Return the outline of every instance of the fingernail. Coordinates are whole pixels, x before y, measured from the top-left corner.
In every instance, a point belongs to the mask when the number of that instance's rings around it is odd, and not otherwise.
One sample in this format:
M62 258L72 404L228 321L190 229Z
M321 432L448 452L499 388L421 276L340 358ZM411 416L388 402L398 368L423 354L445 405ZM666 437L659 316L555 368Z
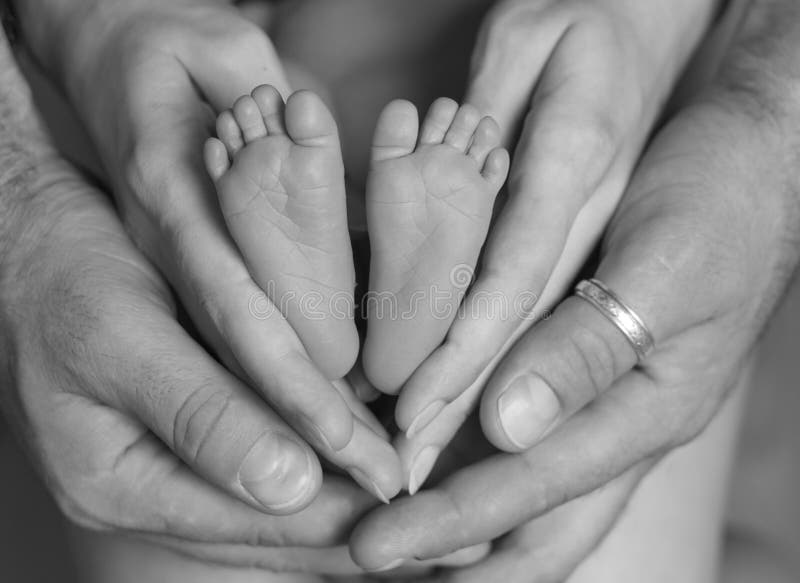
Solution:
M359 400L365 403L371 402L377 399L381 394L378 390L373 387L365 377L362 375L355 375L348 377L355 393Z
M535 375L527 375L516 378L502 394L498 401L498 405L500 424L509 441L521 449L527 449L534 445L555 423L560 413L561 405L554 391L539 377Z
M305 449L293 440L277 432L272 432L264 435L254 444L243 461L238 477L243 488L267 509L278 511L295 505L306 496L312 485L312 475L311 460Z
M346 469L356 482L365 490L371 493L382 502L385 504L389 504L389 499L381 490L378 486L377 483L370 478L361 470L357 468L351 467Z
M334 451L338 451L333 449L328 439L322 431L320 427L316 424L308 417L302 414L297 414L294 419L293 427L310 440L318 442L314 445L320 446L326 449Z
M428 446L421 451L415 459L412 465L409 478L409 486L408 488L409 494L413 496L423 484L428 477L440 453L440 448L433 446Z
M381 567L373 569L364 569L371 572L382 572L387 571L398 568L405 561L402 559L396 559L392 561Z
M445 406L445 402L441 400L436 400L424 408L414 419L406 432L406 438L411 439L423 429L429 425L433 420L442 410Z

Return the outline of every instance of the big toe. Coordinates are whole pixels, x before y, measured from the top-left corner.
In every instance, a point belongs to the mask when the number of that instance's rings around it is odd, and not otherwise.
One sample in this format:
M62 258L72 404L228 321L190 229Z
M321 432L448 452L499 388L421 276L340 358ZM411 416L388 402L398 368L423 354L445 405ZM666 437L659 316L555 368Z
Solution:
M411 102L404 100L395 100L388 104L381 113L376 125L371 152L373 161L381 161L401 157L412 153L415 149L419 128L418 113L416 108Z
M285 109L285 118L286 130L294 142L302 146L317 147L330 147L339 145L337 126L332 114L322 100L316 93L306 90L301 90L291 95L287 101Z

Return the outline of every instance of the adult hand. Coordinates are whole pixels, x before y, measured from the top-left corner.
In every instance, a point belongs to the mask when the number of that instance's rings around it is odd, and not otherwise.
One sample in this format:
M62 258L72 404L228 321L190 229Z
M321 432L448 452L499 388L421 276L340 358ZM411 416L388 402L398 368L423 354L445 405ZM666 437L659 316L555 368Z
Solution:
M86 527L148 538L199 559L243 566L350 576L364 572L350 558L344 543L354 521L376 502L367 492L336 476L327 476L320 491L321 471L310 449L296 433L198 345L178 324L168 287L131 243L108 200L60 158L39 128L25 83L17 71L4 37L0 33L0 322L0 405L67 517ZM445 558L442 564L461 565L475 561L489 550L485 544ZM430 569L430 563L413 563L415 569Z
M508 146L514 145L516 128L522 127L513 158L507 198L488 237L480 272L443 344L417 369L401 392L397 407L397 424L409 437L397 443L410 476L410 490L415 491L424 480L437 452L451 439L467 411L477 403L487 375L518 337L548 310L574 272L563 268L554 276L555 265L567 255L574 255L576 235L582 243L579 253L585 258L618 201L646 138L687 59L714 15L715 0L687 0L662 6L630 0L581 1L507 0L496 3L486 18L477 42L466 100L498 120ZM564 252L569 234L573 250Z
M614 481L689 440L703 430L727 396L796 265L800 238L800 182L795 171L800 142L800 112L796 99L799 78L794 57L800 44L800 8L791 0L752 4L724 67L712 87L683 110L659 134L642 161L605 235L597 277L620 295L645 321L655 337L656 349L639 367L633 350L619 330L590 304L573 296L517 343L490 379L482 400L481 423L491 443L506 451L454 473L432 489L374 511L357 528L350 542L357 563L374 567L407 557L427 557L501 536L532 519ZM520 582L563 580L541 567L526 571ZM560 552L580 556L567 540ZM450 581L473 580L455 573Z
M377 422L364 411L354 416L344 395L328 380L342 377L351 366L359 346L344 343L334 365L319 370L282 314L252 279L223 222L213 189L202 166L202 147L213 121L212 111L232 107L234 99L261 84L270 84L287 94L287 84L273 48L265 34L226 3L215 0L72 0L68 2L37 0L17 4L24 31L40 61L58 76L90 133L108 172L123 222L138 246L165 274L203 336L227 366L250 385L319 452L381 499L391 498L401 489L400 462L385 436L372 430Z

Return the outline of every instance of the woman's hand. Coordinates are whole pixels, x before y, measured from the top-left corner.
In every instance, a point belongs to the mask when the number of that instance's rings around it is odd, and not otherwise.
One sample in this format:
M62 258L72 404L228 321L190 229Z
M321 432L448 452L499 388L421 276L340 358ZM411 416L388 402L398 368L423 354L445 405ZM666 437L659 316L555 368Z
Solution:
M344 395L327 379L345 375L346 369L322 372L313 364L292 327L252 279L223 222L214 191L202 165L202 147L213 121L213 111L230 107L234 99L261 84L271 84L286 93L288 87L279 62L267 36L226 3L215 0L72 0L68 2L37 0L18 4L21 22L34 52L49 70L56 73L88 129L107 171L123 223L141 250L166 275L201 334L228 367L249 384L320 453L345 470L379 498L391 498L401 489L400 464L386 437L370 429L376 422L363 410L354 416Z
M518 337L552 307L552 299L559 296L602 230L614 208L652 126L683 67L714 14L716 2L687 0L665 5L635 0L567 1L537 0L507 0L497 3L486 18L475 51L466 100L498 120L509 146L516 144L505 203L489 235L480 272L445 342L420 366L403 389L397 407L397 423L402 430L415 429L397 444L409 474L411 491L416 490L424 480L437 451L441 451L461 424L464 412L477 403L487 375ZM521 126L518 142L514 132Z
M795 99L800 81L794 57L800 47L800 8L788 1L753 3L726 62L714 85L663 129L645 155L605 235L597 276L641 315L655 337L655 352L638 366L635 352L617 328L589 303L573 296L564 301L550 318L530 330L511 350L488 381L481 408L481 425L492 444L511 453L495 455L450 475L434 488L375 511L359 525L351 541L354 558L369 568L407 557L427 557L499 537L532 519L615 481L697 436L721 407L794 270L800 250L800 181L796 171L800 149L800 110ZM558 553L573 553L572 564L561 564L563 576L590 550L591 544L578 553L568 540ZM525 581L564 580L532 568ZM451 581L473 580L456 572ZM541 568L561 563L550 553L550 562Z

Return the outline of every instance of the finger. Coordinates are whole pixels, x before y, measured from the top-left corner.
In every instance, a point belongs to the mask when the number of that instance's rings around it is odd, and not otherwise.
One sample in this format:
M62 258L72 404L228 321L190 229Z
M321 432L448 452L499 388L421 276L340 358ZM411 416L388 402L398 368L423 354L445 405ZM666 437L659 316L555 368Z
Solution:
M482 385L476 385L468 389L456 400L435 411L436 417L435 421L426 425L411 438L401 433L395 437L393 444L400 459L406 481L406 487L410 495L415 495L423 485L439 461L439 457L459 430L466 422L482 389Z
M205 329L212 328L216 330L224 345L233 352L239 365L276 410L295 427L310 443L335 450L343 448L352 438L352 414L333 386L310 360L301 342L282 314L251 278L241 258L221 223L221 216L204 207L211 202L197 197L208 186L179 167L173 170L179 182L170 184L170 195L184 209L180 218L168 216L164 219L173 241L166 251L168 266L166 271L182 298L194 321L206 322Z
M356 417L338 389L313 365L297 337L281 314L248 277L239 289L228 282L230 290L219 290L220 295L228 293L237 298L261 298L258 304L239 302L238 306L232 301L224 306L213 306L223 312L226 326L220 331L247 373L271 405L323 456L349 472L355 480L384 502L397 494L402 485L399 460L382 433L371 430L368 425ZM209 282L208 287L217 285Z
M283 546L262 546L192 542L171 537L150 535L145 538L180 554L207 562L238 568L259 569L275 573L309 573L321 576L336 577L348 577L348 581L362 580L356 577L369 575L351 559L347 545L321 547ZM419 576L438 567L454 568L467 566L481 560L490 551L488 543L455 552L440 558L423 561L409 560L386 577L407 578L412 575ZM372 574L373 577L382 579L383 574Z
M399 561L395 564L387 566L379 571L369 572L376 581L416 581L426 581L431 577L435 578L435 574L443 569L455 569L468 566L479 562L491 552L491 543L483 543L458 550L437 558L419 560L415 559Z
M595 402L595 406L579 413L537 447L520 454L500 454L454 473L433 489L394 502L391 506L378 508L359 523L351 538L351 553L357 563L367 568L376 568L406 557L422 558L436 556L498 537L523 523L571 500L595 490L655 453L669 437L670 431L664 423L659 423L659 395L647 377L633 371L611 391Z
M356 417L338 390L312 363L285 319L248 277L238 286L231 285L231 280L227 281L229 289L218 291L220 297L227 293L237 298L261 298L257 304L231 301L225 306L204 306L221 312L225 326L221 332L249 377L269 402L319 453L349 472L357 482L384 501L396 495L402 485L398 458L385 438ZM208 282L206 286L217 287L216 283Z
M390 439L389 434L385 428L365 404L356 391L353 384L348 374L348 378L341 379L337 381L333 381L333 385L356 417L360 420L372 431L378 435L388 443Z
M370 428L368 423L356 418L353 429L353 437L346 447L336 452L330 451L325 452L325 457L338 466L346 470L356 482L382 502L388 504L390 499L398 494L403 484L403 478L399 459L395 451L388 441L384 439L384 431L377 433Z
M128 346L129 341L121 338L114 348L127 355L130 368L128 374L116 370L105 395L107 402L132 412L192 469L237 498L267 512L278 514L294 512L309 504L321 485L321 471L315 455L303 440L245 386L204 353L177 325L166 320L159 323L148 322L148 335L159 340L170 338L170 343ZM143 323L130 329L130 337L138 340L143 335L134 333Z
M596 308L583 299L573 296L564 301L550 318L540 323L518 342L499 366L483 393L481 412L481 421L487 437L494 445L506 451L521 451L531 447L566 419L607 389L619 376L633 367L637 361L636 353L623 333Z
M54 434L63 436L51 453L74 462L64 471L55 470L56 497L65 513L75 522L93 529L110 529L177 538L188 541L266 546L272 545L327 546L343 543L356 517L375 504L373 497L342 479L327 477L317 497L302 511L286 516L274 516L243 502L196 473L166 448L164 444L137 421L108 406L96 404L85 397L60 404L51 427Z
M737 293L720 293L719 289L737 289L747 278L729 245L710 245L708 239L721 238L731 227L727 213L722 221L710 217L719 208L718 197L705 195L707 186L681 178L666 183L659 169L664 158L673 154L661 148L670 141L670 134L687 128L667 128L642 162L608 234L605 251L596 277L612 290L645 322L657 346L669 347L670 338L713 319L736 303ZM481 407L481 422L491 443L507 451L524 450L599 395L637 362L635 353L620 330L596 306L574 296L563 303L548 320L533 328L510 352L487 385ZM658 351L639 368L646 374L660 357ZM702 219L702 229L692 226Z
M480 273L462 306L461 316L452 326L445 341L419 369L406 386L398 404L397 425L405 431L435 403L446 404L462 393L508 344L511 335L543 314L541 298L565 249L568 238L579 212L594 195L602 195L601 213L587 208L592 223L602 224L619 197L633 160L627 157L609 173L627 136L632 117L621 105L611 64L618 61L600 49L588 56L580 48L585 39L579 30L565 34L544 72L514 156L509 184L509 197L489 235ZM588 255L588 244L581 252ZM597 232L594 224L588 233Z
M313 581L323 581L322 576L347 577L355 577L364 573L364 570L354 563L350 556L346 545L318 548L287 546L275 546L263 547L247 545L239 545L187 542L167 537L148 537L149 540L183 555L201 560L205 564L211 563L241 569L259 569L274 573L292 573L296 578L298 573L312 573L320 576Z
M572 573L597 547L613 527L642 477L652 464L644 463L635 467L603 487L563 505L521 526L495 542L491 554L474 565L463 568L448 570L436 577L421 579L422 583L480 583L490 580L501 580L508 583L542 583L554 581L566 581Z
M379 398L383 394L373 386L366 377L364 372L362 363L360 357L353 368L348 374L346 378L360 400L364 403L369 403Z

